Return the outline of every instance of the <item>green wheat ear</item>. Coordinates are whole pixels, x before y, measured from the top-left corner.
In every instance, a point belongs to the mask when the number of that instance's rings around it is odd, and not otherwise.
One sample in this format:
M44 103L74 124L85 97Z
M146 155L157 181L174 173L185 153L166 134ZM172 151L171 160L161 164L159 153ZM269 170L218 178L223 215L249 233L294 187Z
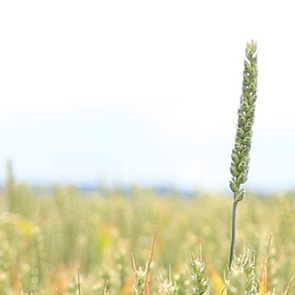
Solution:
M234 194L232 217L231 242L230 251L229 267L230 269L234 258L235 238L236 216L237 204L245 197L245 189L240 186L247 181L249 168L249 162L250 160L249 155L252 137L252 129L254 121L255 103L257 96L257 47L255 42L252 41L247 43L246 52L246 59L244 63L243 86L238 113L238 120L237 131L235 139L235 145L231 157L232 160L230 169L232 176L229 184L231 189Z

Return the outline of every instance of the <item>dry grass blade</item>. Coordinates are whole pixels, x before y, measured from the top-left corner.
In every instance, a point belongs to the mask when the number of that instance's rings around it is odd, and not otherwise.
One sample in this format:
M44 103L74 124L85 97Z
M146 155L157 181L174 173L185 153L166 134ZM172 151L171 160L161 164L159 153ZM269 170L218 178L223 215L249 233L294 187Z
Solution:
M103 294L106 295L108 295L108 282L106 282L104 289L103 293L104 292Z
M210 277L210 278L212 285L213 290L214 288L214 293L218 294L222 294L223 292L226 288L224 281L219 275L214 266L212 262L212 261L208 260L210 261L207 263L208 270Z
M219 295L223 295L225 291L225 294L227 294L226 286L225 285L221 291L220 291Z
M77 274L77 283L78 291L78 295L82 295L81 288L80 273L80 271L78 267Z
M23 295L24 295L23 291L22 290L21 285L20 288L20 294Z
M285 290L284 295L287 295L289 291L291 286L295 279L295 275L294 273L288 284Z
M154 232L152 244L150 253L147 264L146 271L146 276L144 290L144 295L150 295L151 283L151 264L154 252L155 245L156 239L157 227L158 229L158 224L156 224Z
M268 270L267 265L270 251L270 247L273 235L271 234L269 239L266 256L264 261L263 266L260 283L258 295L262 295L268 292Z

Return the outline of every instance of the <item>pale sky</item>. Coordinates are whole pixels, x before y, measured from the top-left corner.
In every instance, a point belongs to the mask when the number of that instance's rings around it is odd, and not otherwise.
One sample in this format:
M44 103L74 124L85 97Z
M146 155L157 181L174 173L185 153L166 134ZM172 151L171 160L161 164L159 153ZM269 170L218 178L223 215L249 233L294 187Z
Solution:
M295 122L294 109L295 29L294 6L293 1L218 1L164 1L160 0L138 1L55 1L11 1L0 1L0 182L4 180L6 159L12 159L17 179L33 183L39 182L50 183L57 181L117 184L168 185L179 187L211 189L228 189L230 157L236 131L237 113L242 86L243 61L246 43L252 39L258 43L258 95L248 186L254 189L287 189L295 187L295 154Z

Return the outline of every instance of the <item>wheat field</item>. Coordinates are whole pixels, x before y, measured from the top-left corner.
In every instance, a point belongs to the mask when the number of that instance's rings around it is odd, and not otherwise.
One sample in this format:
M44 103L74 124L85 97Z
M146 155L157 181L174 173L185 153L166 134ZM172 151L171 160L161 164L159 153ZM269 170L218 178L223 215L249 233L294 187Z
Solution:
M185 197L180 194L170 193L159 196L155 191L134 186L127 193L119 190L108 190L89 193L81 192L74 186L56 186L37 191L22 183L9 183L1 195L0 236L0 294L149 294L212 294L223 292L230 294L238 294L243 286L230 288L236 279L229 279L236 272L247 281L247 276L241 268L241 261L246 258L252 261L259 290L264 263L267 256L267 291L283 294L295 270L295 199L294 192L264 195L249 192L239 209L237 224L238 229L236 250L238 259L234 271L228 272L228 256L230 236L231 196L220 193L195 192L191 197ZM201 276L207 283L206 291L199 293L194 290L193 274L201 270ZM150 277L150 291L143 287L140 291L140 281L144 285L147 273ZM192 267L196 261L204 267L200 269ZM151 266L147 272L147 266L149 261ZM269 239L273 237L268 249ZM152 248L153 238L156 244Z

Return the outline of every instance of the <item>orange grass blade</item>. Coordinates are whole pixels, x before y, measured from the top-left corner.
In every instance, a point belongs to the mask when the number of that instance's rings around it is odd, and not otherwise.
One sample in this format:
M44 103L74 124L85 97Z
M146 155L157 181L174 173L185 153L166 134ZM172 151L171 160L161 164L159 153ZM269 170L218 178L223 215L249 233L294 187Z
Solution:
M224 280L220 277L213 264L210 260L208 264L207 264L209 275L210 278L213 286L214 292L214 294L220 294L224 292L224 289L225 291L224 295L225 294L227 294L226 290L225 290L225 285Z
M262 273L260 282L259 291L258 295L263 295L268 292L268 286L267 269L267 264L264 263Z
M127 295L131 294L132 285L134 277L134 275L132 272L127 279L122 289L122 293L123 295Z
M268 292L268 270L267 266L269 255L271 242L272 240L272 234L271 234L269 239L267 251L266 256L264 261L263 266L260 283L258 295L263 295Z

